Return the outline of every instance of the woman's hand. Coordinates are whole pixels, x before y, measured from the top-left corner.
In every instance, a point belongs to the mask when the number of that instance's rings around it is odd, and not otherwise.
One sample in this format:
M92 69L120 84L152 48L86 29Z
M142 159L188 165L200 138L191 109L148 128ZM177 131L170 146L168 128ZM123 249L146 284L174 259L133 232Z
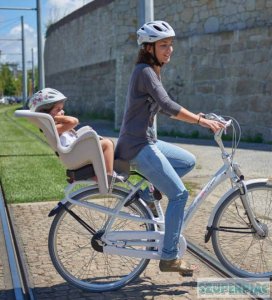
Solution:
M203 127L205 127L211 129L214 133L220 129L223 128L225 128L225 125L217 121L205 119L205 114L201 112L197 114L195 114L182 107L182 108L179 113L175 116L172 116L172 118L187 122L193 124L197 124Z
M224 128L225 128L225 126L224 124L217 121L205 119L205 118L203 113L200 113L198 114L200 118L198 124L202 126L203 127L211 129L214 133L218 131L219 129Z

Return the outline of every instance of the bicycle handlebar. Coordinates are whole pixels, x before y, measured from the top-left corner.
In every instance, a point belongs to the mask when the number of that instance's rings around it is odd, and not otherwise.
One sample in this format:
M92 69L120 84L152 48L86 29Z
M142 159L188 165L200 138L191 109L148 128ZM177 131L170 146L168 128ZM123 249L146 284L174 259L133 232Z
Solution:
M232 123L232 119L229 119L228 121L224 119L224 117L217 115L214 113L207 113L209 114L205 114L203 117L209 120L212 120L217 121L223 124L224 124L225 128L222 128L218 130L215 134L215 136L220 136L220 138L223 132L224 131L226 135L226 130Z
M221 116L217 115L214 113L207 113L209 114L205 114L204 117L205 118L209 120L214 120L219 122L223 124L227 127L229 127L231 125L232 121L231 119L227 121Z
M222 140L222 135L224 131L225 135L228 127L232 127L232 152L230 156L232 160L233 158L239 143L241 135L241 129L238 122L233 117L227 116L228 120L227 120L222 116L217 115L214 113L209 113L202 116L208 120L212 120L217 121L223 124L224 124L224 128L219 129L218 131L214 133L214 138L221 150L224 155L228 155L226 151ZM238 135L237 137L237 133L238 131Z
M222 141L222 137L223 131L226 135L226 131L228 127L232 125L232 119L227 120L226 121L224 117L217 115L214 113L209 113L204 115L204 118L211 120L217 121L223 124L224 124L224 128L219 129L219 130L214 133L214 138L222 152L222 153L226 154L225 148L223 143Z

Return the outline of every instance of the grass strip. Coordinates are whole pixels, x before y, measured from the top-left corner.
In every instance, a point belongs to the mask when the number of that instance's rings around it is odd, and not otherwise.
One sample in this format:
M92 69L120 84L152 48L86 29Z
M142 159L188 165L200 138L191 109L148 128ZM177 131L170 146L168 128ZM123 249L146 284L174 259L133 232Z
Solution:
M43 201L58 200L63 197L63 190L67 183L65 173L65 169L50 147L40 141L44 139L43 134L39 132L38 128L33 125L25 119L15 117L14 112L20 106L11 106L5 105L0 107L0 177L8 203L17 203Z

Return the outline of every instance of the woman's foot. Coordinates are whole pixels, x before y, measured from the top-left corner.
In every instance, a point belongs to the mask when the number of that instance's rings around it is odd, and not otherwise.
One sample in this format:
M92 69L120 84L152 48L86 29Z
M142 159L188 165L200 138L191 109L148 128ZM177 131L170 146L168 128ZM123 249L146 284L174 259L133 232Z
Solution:
M180 275L185 276L192 276L194 271L197 270L197 266L193 265L190 265L187 263L182 259L175 259L173 260L160 260L159 267L161 272L179 272Z

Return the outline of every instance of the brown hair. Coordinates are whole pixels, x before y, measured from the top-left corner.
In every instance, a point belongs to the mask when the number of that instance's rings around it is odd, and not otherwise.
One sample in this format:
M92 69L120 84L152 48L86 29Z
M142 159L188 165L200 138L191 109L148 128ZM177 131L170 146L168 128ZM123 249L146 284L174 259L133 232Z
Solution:
M157 66L155 65L160 65L155 57L148 51L147 50L147 46L150 45L155 45L152 43L144 43L138 53L138 58L137 56L136 64L138 64L142 63L150 65L152 67Z
M37 110L37 112L45 113L50 114L52 109L53 109L56 104L62 102L64 103L64 100L60 100L60 101L55 102L43 105L40 109Z
M56 103L51 103L53 104L48 104L41 107L40 109L36 110L36 112L38 112L50 114L51 111Z

